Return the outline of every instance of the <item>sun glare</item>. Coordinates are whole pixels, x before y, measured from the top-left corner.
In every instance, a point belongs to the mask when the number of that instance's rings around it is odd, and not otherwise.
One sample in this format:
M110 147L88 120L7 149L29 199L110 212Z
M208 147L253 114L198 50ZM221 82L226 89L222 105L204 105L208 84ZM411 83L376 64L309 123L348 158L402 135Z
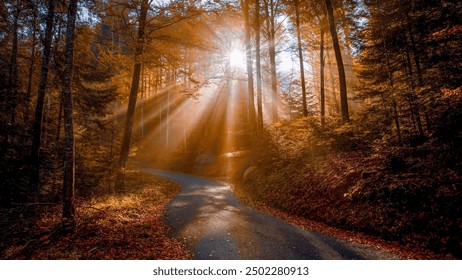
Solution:
M244 52L238 49L233 49L230 53L229 58L231 67L237 67L243 69L244 69L246 64Z
M279 54L279 58L278 71L286 72L290 72L294 71L294 62L292 57L290 53L286 51L284 51Z

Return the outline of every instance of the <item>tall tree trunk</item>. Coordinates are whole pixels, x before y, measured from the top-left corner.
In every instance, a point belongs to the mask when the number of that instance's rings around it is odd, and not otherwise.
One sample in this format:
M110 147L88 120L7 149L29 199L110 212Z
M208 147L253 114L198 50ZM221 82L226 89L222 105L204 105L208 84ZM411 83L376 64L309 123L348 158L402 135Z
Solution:
M416 99L415 92L415 82L411 59L410 52L407 40L407 36L405 33L403 36L404 40L406 55L406 64L408 69L407 74L408 72L409 84L410 88L409 99L411 111L411 113L417 124L417 128L420 135L423 136L424 134L420 114L420 109L417 98Z
M17 62L18 54L18 47L19 25L19 19L21 12L21 8L17 7L14 13L13 35L12 46L12 50L10 63L9 76L10 89L9 104L10 116L9 123L10 130L7 134L11 133L11 137L10 144L13 144L15 136L15 128L16 108L18 104L19 99L18 92L19 82L18 75L18 60ZM8 144L8 140L6 143Z
M390 91L393 92L394 90L394 84L393 73L391 68L390 57L388 51L388 45L383 30L381 31L384 48L384 52L386 60L387 72L389 81ZM401 143L402 139L401 138L401 131L399 119L399 116L397 108L397 104L396 100L394 96L391 96L393 113L394 117L395 126L396 126L398 142Z
M140 58L143 52L144 37L147 14L149 7L149 0L143 0L141 4L137 37L135 55L135 63L133 73L126 118L126 120L119 161L119 166L120 168L116 184L117 191L123 189L124 185L124 170L127 166L128 158L133 127L134 117L140 80L141 64Z
M300 75L302 91L302 98L303 114L306 118L308 115L307 102L307 98L305 80L304 65L302 45L301 39L300 22L299 0L295 0L295 11L296 23L296 27L298 46L299 59L300 69Z
M324 51L326 55L325 54L324 62L324 66L326 66L326 61L327 61L329 76L325 81L330 81L330 95L332 100L330 106L332 108L331 111L333 115L339 115L340 113L340 106L339 106L337 98L338 98L336 88L336 75L335 75L333 67L334 63L329 51L325 48Z
M408 13L407 15L406 13L407 25L408 31L410 39L412 53L413 53L414 62L416 67L416 72L418 81L418 85L419 87L423 87L424 82L423 81L423 74L420 62L420 56L418 52L413 29L411 20ZM430 108L428 106L422 105L423 108L426 125L427 132L430 132L431 128L432 128L430 116L429 112L428 112Z
M246 56L247 74L248 84L247 82L248 90L247 114L248 128L250 132L255 131L255 114L254 93L253 70L252 62L251 41L250 19L249 6L249 0L241 0L241 4L244 16L245 28L245 36Z
M163 99L162 94L163 96L162 88L163 90L163 63L161 58L160 63L158 75L159 83L158 97L157 100L158 100L159 112L159 127L162 123L163 109Z
M320 41L320 103L321 125L324 126L325 124L325 67L324 46L324 34L325 34L323 26L321 22Z
M269 55L270 61L271 83L271 89L272 109L272 113L273 123L279 122L278 107L277 82L276 58L275 41L275 9L273 0L264 0L266 13L266 21L268 33L268 37Z
M56 147L59 147L59 142L61 134L61 127L62 121L63 115L62 117L63 111L63 105L62 98L61 98L59 107L58 118L57 130L55 142L56 142Z
M34 1L33 13L32 26L31 41L31 45L30 52L31 52L29 68L28 73L28 80L26 96L26 102L25 121L28 123L30 119L30 104L32 91L33 79L33 75L35 66L36 56L36 39L37 21L38 5L38 1Z
M256 55L255 53L256 59L256 71L257 93L257 109L258 113L257 122L257 127L260 132L263 128L263 122L262 99L262 88L261 65L261 59L260 26L260 0L255 0L255 29Z
M399 119L399 116L397 108L397 103L395 98L393 96L392 98L392 102L394 117L395 124L397 132L397 135L399 143L401 143L402 139L401 136L401 131Z
M141 99L140 114L140 127L141 137L144 137L144 105L146 96L146 88L145 69L147 67L142 66L141 71L141 90L140 95Z
M151 76L153 71L152 68L148 68L147 73L148 73L147 82L146 80L147 90L147 94L145 94L145 99L146 97L147 101L151 100L152 96L152 91L153 91L152 87L152 83ZM150 65L151 67L153 66L151 65Z
M63 208L62 225L65 230L72 230L75 226L74 184L75 178L75 147L73 121L73 110L71 86L72 86L74 63L73 59L74 54L75 29L77 14L77 8L78 0L70 0L69 4L66 33L65 59L63 80L62 99L63 103L65 140L64 149L64 167L63 171L64 175L63 184Z
M411 20L408 14L406 14L407 23L407 27L409 35L411 46L411 48L413 55L416 68L416 72L419 86L423 86L423 79L421 66L420 61L420 57L418 53L417 48L415 41L414 32L412 27Z
M40 152L43 123L43 116L44 102L48 75L52 41L53 36L52 35L54 19L55 0L48 0L48 11L46 21L45 37L43 44L43 52L39 84L38 88L37 101L35 111L35 117L33 127L31 153L31 157L34 165L34 169L31 178L31 184L37 187L40 181Z
M341 50L338 38L332 4L330 0L325 0L326 7L330 30L331 35L336 59L339 77L340 89L340 98L341 106L342 118L344 122L349 122L349 117L348 100L347 93L346 78L344 66L342 57Z
M170 145L170 102L171 88L172 86L171 81L172 77L171 68L170 66L167 66L166 73L166 88L167 92L166 109L166 128L165 133L166 131L165 138L165 144L168 149Z
M112 112L112 120L111 125L112 123L111 131L110 142L109 157L112 158L113 156L114 144L116 135L117 127L117 123L118 121L116 116L117 108L117 101L113 101L112 106L113 107Z

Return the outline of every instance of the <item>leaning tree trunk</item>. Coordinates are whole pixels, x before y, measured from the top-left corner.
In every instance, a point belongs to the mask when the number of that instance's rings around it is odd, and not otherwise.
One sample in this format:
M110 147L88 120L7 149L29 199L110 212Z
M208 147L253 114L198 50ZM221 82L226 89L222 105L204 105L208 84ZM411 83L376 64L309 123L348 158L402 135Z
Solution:
M49 64L53 34L52 35L54 19L55 0L48 0L48 12L46 20L46 25L43 49L43 55L41 64L41 68L35 112L35 117L33 125L31 155L34 167L33 173L31 179L31 184L37 188L40 180L40 151L42 134L44 102L49 68Z
M303 54L301 38L300 24L300 20L299 1L295 0L295 9L296 23L296 27L298 46L299 59L300 67L300 75L302 91L302 96L303 114L306 118L308 115L307 102L307 98L305 80L304 66L303 59Z
M332 4L330 0L325 0L326 7L330 30L331 35L336 59L339 77L340 89L340 98L341 106L342 118L344 122L348 122L349 120L348 100L347 93L346 79L343 61L339 42L336 27Z
M62 96L64 115L64 132L65 130L64 157L63 200L63 208L62 225L65 230L73 230L75 226L74 184L75 178L75 147L73 121L73 109L71 89L73 77L73 72L74 64L73 60L74 52L75 29L77 14L77 6L78 0L70 0L69 4L66 34L65 59L63 81Z
M129 98L129 102L127 110L126 120L120 155L119 160L119 165L120 169L118 173L116 185L116 190L122 190L124 186L124 170L127 166L129 152L134 120L134 116L136 105L139 86L141 69L141 56L143 52L143 45L146 22L147 14L149 6L148 0L143 0L140 11L139 22L135 54L135 62Z

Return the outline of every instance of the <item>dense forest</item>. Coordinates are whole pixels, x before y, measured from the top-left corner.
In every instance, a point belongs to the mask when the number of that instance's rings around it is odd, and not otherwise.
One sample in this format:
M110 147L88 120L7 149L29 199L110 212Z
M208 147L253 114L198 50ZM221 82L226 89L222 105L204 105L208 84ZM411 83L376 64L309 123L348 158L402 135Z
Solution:
M0 0L0 216L0 258L80 258L66 255L23 255L31 246L43 250L44 242L66 243L69 234L85 240L85 232L112 231L106 224L90 228L89 224L103 210L88 202L109 195L139 197L139 207L163 214L157 203L166 203L175 193L175 188L163 181L167 189L151 190L148 195L158 196L154 201L142 201L144 176L134 169L145 166L221 178L233 182L237 197L256 208L280 211L292 217L312 220L336 228L368 235L409 248L419 248L427 258L462 258L462 148L462 2L457 0L426 1L422 0L253 0L225 1L175 0ZM167 253L151 254L147 258L188 258L180 249L182 245L172 240ZM118 253L110 255L92 255L88 258L114 258ZM135 254L118 256L124 258L143 258ZM116 207L112 212L128 215ZM159 220L161 231L167 231Z

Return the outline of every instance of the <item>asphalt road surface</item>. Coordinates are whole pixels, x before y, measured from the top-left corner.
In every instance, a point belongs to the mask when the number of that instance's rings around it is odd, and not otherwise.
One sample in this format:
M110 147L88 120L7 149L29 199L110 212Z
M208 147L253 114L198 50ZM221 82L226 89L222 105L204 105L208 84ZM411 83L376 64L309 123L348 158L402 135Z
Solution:
M322 259L326 260L345 259L397 259L398 256L359 244L340 240L315 231L306 231L287 223L280 219L258 212L240 204L238 200L234 197L228 184L214 180L177 173L143 168L142 171L160 176L173 181L180 183L182 187L180 192L169 204L166 211L166 222L172 229L177 238L183 239L193 254L193 259L261 259L280 260Z

